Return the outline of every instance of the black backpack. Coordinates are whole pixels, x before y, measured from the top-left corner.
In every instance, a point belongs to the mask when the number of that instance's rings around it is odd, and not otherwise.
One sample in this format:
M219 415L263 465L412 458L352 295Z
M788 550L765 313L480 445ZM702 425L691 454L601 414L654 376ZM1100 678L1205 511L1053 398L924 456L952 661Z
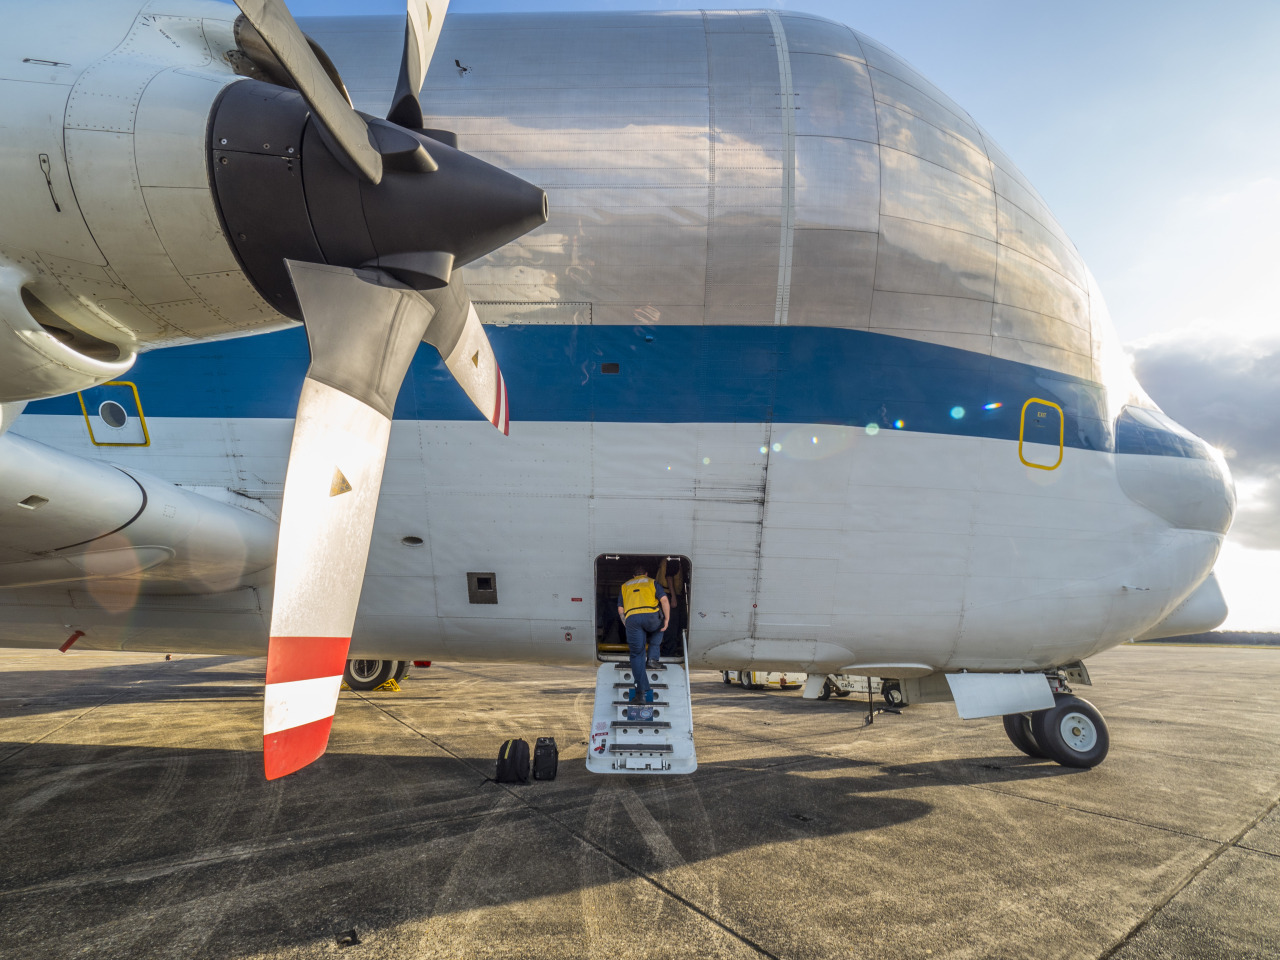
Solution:
M504 742L499 752L494 780L503 783L529 783L530 753L528 743L522 739L512 739Z
M554 780L557 774L558 762L558 747L553 737L538 737L536 743L533 757L532 772L534 780Z

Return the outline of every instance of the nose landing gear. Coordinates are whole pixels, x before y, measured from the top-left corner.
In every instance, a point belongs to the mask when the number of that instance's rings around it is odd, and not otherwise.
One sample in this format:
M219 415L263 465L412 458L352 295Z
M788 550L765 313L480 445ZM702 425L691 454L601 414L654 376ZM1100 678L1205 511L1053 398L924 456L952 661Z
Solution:
M1109 751L1109 733L1105 722L1098 711L1090 702L1070 694L1054 693L1055 705L1051 708L1030 714L1014 714L1003 717L1005 732L1015 747L1028 756L1053 760L1060 765L1077 768L1091 768L1101 763Z

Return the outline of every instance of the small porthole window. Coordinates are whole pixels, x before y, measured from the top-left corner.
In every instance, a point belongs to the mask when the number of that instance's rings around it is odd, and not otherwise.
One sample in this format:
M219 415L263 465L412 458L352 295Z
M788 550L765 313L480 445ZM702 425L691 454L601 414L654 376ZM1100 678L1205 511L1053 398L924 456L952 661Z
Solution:
M123 406L115 401L108 400L102 403L98 410L98 415L108 427L121 428L125 426L128 421L128 415Z
M620 364L616 362L601 363L601 372L604 374L620 374Z
M420 546L424 543L423 538L415 536L406 536L400 539L403 545L415 547Z

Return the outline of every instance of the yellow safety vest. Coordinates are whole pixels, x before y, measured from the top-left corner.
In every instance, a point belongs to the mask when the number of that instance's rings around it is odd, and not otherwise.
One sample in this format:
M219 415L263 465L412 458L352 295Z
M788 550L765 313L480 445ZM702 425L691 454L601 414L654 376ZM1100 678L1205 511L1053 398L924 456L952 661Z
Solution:
M659 604L656 595L656 586L655 581L647 577L637 577L624 583L621 588L620 597L623 608L623 620L634 614L654 613L659 612Z

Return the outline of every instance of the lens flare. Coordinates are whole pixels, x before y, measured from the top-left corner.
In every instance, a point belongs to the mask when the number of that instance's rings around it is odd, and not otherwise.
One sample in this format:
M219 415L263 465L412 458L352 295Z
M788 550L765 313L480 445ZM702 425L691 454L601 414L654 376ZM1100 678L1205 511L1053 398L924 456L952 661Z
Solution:
M952 418L957 420L962 419L965 415L965 410L962 406L958 406L951 407L950 414Z
M1003 404L1000 402L993 402L984 405L983 409L988 411L997 409L1001 408Z
M865 431L868 436L874 436L879 432L880 428L875 422L866 424Z
M904 420L899 419L894 422L894 428L900 430L904 428L905 424Z

